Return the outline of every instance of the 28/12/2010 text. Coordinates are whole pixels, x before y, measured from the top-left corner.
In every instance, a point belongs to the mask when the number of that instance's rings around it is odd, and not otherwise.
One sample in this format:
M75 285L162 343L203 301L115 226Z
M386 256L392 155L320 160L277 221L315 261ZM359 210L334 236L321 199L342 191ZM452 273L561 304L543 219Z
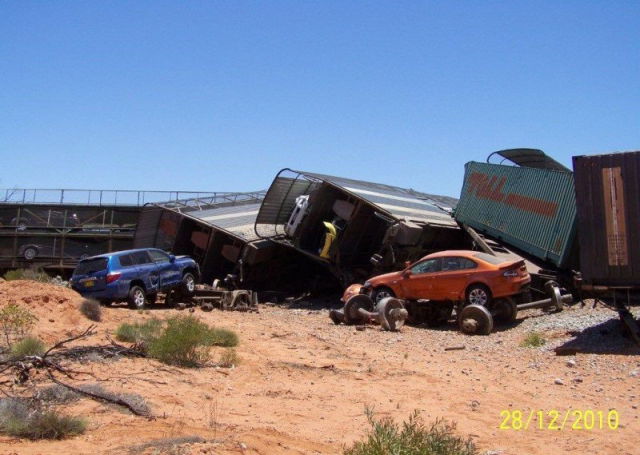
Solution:
M569 430L576 431L585 430L589 431L598 430L618 430L620 423L620 417L618 411L614 410L605 411L599 410L584 410L570 409L563 412L554 409L548 411L531 409L529 412L520 410L503 410L500 412L501 422L498 429L505 430L512 430L519 431L532 429L545 430Z

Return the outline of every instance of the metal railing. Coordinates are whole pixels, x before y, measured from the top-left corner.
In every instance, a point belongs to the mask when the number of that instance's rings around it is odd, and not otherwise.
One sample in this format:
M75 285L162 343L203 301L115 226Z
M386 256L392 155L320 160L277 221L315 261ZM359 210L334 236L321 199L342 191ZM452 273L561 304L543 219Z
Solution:
M148 203L174 203L179 206L185 205L184 201L203 200L217 201L222 200L233 200L241 194L256 194L260 193L242 193L199 191L154 191L120 190L70 189L30 189L14 188L12 189L0 189L0 203L29 204L94 205L98 206L111 205L141 206Z

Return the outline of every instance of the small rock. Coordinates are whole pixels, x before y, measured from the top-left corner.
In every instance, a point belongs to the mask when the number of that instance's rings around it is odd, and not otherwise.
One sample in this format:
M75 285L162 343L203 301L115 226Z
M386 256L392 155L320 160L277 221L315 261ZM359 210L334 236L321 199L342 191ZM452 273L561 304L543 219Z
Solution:
M571 368L576 366L576 361L574 359L570 359L566 362L566 366Z
M564 385L564 381L562 379L558 378L557 377L554 381L554 384L559 385Z
M577 377L573 379L573 382L578 383L582 383L583 381L583 379L579 377Z
M638 370L634 370L629 373L630 378L631 377L638 377L640 374L640 372Z

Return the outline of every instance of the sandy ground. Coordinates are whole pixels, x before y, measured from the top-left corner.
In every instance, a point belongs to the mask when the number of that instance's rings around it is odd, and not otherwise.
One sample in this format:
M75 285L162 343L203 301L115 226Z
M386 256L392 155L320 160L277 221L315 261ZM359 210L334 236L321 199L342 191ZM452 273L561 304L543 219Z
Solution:
M637 454L640 350L618 335L616 314L606 308L573 307L556 316L535 311L526 312L508 331L503 328L486 337L471 337L457 333L453 324L438 330L405 326L400 333L383 332L376 327L333 326L325 309L280 307L261 304L259 313L211 312L196 310L193 314L209 324L236 330L241 340L237 350L241 363L235 368L178 369L148 359L88 360L73 367L94 376L78 375L73 384L96 383L112 391L143 395L155 416L150 420L85 398L64 408L64 412L86 416L90 424L85 434L68 440L32 442L0 435L0 454L168 453L179 454L340 454L344 446L362 438L368 429L364 408L372 408L378 417L389 416L400 421L417 409L428 423L439 417L456 422L459 434L471 436L483 452L495 454ZM34 332L50 344L91 324L76 310L82 299L70 290L37 283L0 283L0 306L12 301L30 308L41 318ZM559 411L561 421L568 410L604 411L605 417L611 409L619 412L619 429L571 430L572 414L562 430L540 429L536 412L527 430L500 429L502 411L543 411L545 427L551 422L547 412ZM105 308L96 334L81 344L102 344L120 323L174 315L178 310L159 308L138 312L122 308ZM521 340L532 327L542 331L550 342L541 348L519 347ZM585 351L572 356L556 356L552 347L573 344ZM575 320L590 322L590 328L578 333L572 325ZM23 387L2 387L11 394L27 393ZM223 348L214 348L213 357L219 356ZM462 350L448 351L444 348L463 346Z

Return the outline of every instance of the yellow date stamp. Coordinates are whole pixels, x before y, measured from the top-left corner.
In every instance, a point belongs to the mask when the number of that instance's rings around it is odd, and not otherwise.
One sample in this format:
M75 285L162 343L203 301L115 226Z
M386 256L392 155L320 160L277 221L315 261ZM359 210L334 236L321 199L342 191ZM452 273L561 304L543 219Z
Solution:
M613 409L608 411L585 409L586 410L574 409L570 409L563 411L553 409L547 410L532 409L528 411L519 410L502 410L500 413L501 422L499 426L500 430L522 431L532 429L557 431L564 430L579 431L610 430L617 430L620 425L620 416L618 411Z

